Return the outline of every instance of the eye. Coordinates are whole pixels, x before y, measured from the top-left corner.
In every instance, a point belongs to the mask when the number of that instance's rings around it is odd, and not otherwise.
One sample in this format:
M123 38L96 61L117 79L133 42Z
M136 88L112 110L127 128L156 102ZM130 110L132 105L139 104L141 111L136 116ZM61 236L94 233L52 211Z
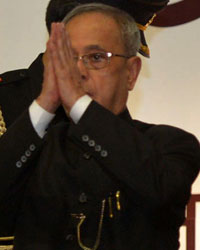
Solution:
M104 62L106 59L106 54L104 53L93 53L89 55L89 60L93 63Z
M78 61L78 56L74 55L73 57L74 61Z

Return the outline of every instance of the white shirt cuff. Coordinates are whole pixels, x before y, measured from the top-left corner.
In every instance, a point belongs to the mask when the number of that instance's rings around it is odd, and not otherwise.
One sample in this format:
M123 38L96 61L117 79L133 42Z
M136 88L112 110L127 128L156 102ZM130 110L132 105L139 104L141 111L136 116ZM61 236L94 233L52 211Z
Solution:
M53 118L54 118L55 114L50 113L44 109L34 100L32 104L30 105L29 110L30 119L35 130L40 137L43 138L46 132L46 129Z
M77 124L86 110L89 105L92 101L92 98L90 96L86 95L85 95L81 97L75 102L75 103L72 107L69 114L74 123L76 123Z

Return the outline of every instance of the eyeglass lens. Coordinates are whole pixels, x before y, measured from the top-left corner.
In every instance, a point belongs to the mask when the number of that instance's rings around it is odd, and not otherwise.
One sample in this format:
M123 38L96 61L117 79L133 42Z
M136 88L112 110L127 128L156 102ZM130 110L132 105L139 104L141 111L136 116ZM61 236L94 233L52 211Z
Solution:
M93 53L86 55L85 55L82 57L84 62L86 65L88 67L92 69L98 69L106 67L109 61L109 58L106 53L102 52L100 54L100 52L98 53Z

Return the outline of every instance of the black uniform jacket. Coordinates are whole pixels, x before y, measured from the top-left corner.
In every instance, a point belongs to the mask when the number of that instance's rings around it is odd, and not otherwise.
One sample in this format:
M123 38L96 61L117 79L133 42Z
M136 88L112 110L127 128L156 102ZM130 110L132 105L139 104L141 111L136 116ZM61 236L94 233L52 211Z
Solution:
M98 249L103 250L178 250L179 227L184 223L185 208L190 196L191 185L199 171L200 163L200 151L199 144L194 136L180 129L164 125L154 125L132 120L127 110L118 116L113 114L95 102L91 103L77 125L68 119L61 108L57 111L56 117L50 125L44 138L40 139L32 126L28 112L28 108L33 99L40 93L43 68L40 55L29 69L5 73L0 84L0 103L8 131L0 139L0 232L2 236L14 234L15 238L14 245L14 250L79 250L81 243L91 248L100 241ZM84 214L85 220L80 224ZM77 237L77 228L80 233Z

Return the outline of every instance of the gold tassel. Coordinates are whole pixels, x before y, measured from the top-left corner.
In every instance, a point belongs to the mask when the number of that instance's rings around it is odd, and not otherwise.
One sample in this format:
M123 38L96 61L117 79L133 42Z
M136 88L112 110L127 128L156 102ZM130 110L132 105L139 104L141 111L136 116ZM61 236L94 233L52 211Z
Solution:
M109 217L112 218L114 217L113 213L112 204L112 197L110 196L108 197L109 211Z
M139 23L137 23L138 28L143 31L145 31L147 28L153 21L156 16L156 14L154 14L150 20L144 25L143 25Z
M5 124L2 112L1 107L0 108L0 137L5 133L7 129L6 128L6 124Z
M116 194L116 202L117 210L120 211L121 210L120 197L120 191L117 191Z
M149 56L150 55L150 51L148 47L144 45L141 44L140 50L144 52L144 54L148 55Z

